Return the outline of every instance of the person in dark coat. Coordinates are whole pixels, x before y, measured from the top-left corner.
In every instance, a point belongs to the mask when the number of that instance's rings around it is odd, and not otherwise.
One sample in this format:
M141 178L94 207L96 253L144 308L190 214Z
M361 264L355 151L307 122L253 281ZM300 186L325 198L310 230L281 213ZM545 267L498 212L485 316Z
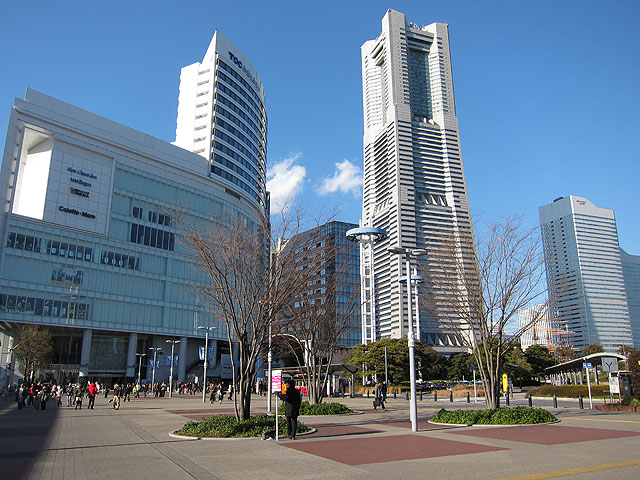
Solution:
M302 399L300 392L295 387L295 383L293 379L290 379L286 385L286 392L283 394L277 394L279 398L286 402L285 410L285 414L287 421L288 438L295 440L297 428L297 419L299 415L300 407Z

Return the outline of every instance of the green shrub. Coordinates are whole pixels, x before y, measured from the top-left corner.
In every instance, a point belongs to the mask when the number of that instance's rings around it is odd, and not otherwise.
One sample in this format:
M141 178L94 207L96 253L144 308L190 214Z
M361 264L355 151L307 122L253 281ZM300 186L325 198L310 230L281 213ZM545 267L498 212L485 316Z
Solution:
M313 405L306 401L301 403L300 411L300 415L336 415L351 414L355 412L344 405L336 402L313 404ZM285 404L281 404L278 409L279 415L284 415L285 411Z
M530 396L547 397L551 397L555 394L557 397L570 398L577 398L581 395L584 397L588 397L589 393L587 385L562 385L560 386L548 385L543 386L532 390L527 394ZM604 395L604 390L609 390L609 384L603 385L591 385L592 396L600 397Z
M556 417L549 412L540 408L517 407L513 408L503 408L491 410L462 410L448 411L442 408L431 420L438 423L459 424L468 425L472 424L487 425L537 424L555 421Z
M181 429L175 432L176 434L188 436L218 438L260 437L265 430L270 430L275 428L275 417L267 415L256 415L247 420L238 422L234 416L221 415L209 418L198 422L192 421L187 422ZM279 429L284 435L287 429L285 418L279 418ZM311 429L298 421L297 433L303 433Z

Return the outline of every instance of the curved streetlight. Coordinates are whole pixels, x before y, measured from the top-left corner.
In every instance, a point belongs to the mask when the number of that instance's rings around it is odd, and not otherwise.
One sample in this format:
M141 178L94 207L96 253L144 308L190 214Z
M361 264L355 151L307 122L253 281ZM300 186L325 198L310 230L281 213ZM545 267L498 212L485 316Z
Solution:
M171 345L171 365L170 369L169 388L169 398L172 398L173 384L173 380L174 358L174 348L176 344L180 343L180 340L166 340L166 343L170 343Z
M212 326L198 326L197 329L200 330L205 330L205 341L204 364L203 397L203 403L206 403L207 374L208 360L208 347L209 331L215 330L218 327Z
M413 294L415 297L414 305L415 315L415 320L414 327L416 334L416 340L421 341L420 326L420 319L418 301L418 284L425 282L423 276L416 274L414 268L414 273L411 277L411 285L414 289ZM398 283L406 284L406 274L398 278Z
M384 229L373 227L359 227L346 231L346 240L358 242L360 245L360 266L361 288L361 297L364 301L361 316L362 344L367 344L376 341L375 320L375 297L373 249L374 244L387 238L387 233ZM369 278L368 284L364 279Z
M142 358L146 356L146 354L142 353L136 353L136 356L139 357L139 363L138 380L137 391L138 393L141 385L141 368Z
M413 328L412 297L412 290L408 284L407 292L408 314L408 330L409 366L411 394L410 407L410 416L413 432L417 432L417 407L416 386L415 363L415 333ZM407 278L412 279L410 261L412 256L420 256L428 253L423 249L411 249L395 246L387 249L388 252L399 255L405 255L406 270L405 283Z

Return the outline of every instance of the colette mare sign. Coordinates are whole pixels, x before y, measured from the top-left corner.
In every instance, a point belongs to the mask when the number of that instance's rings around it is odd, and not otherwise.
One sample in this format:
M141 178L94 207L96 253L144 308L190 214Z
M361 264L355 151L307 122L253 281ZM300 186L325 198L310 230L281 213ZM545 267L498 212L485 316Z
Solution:
M74 208L64 207L65 206L60 206L59 205L58 210L62 212L75 215L79 215L83 217L91 219L95 219L96 215L83 211L82 212Z

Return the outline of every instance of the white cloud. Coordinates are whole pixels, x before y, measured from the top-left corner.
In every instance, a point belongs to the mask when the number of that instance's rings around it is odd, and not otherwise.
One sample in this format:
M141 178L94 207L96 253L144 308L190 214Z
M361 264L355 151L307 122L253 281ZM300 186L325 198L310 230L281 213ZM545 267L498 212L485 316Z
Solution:
M270 192L271 204L271 213L281 213L286 206L292 203L296 196L301 193L306 173L306 168L300 165L296 165L296 162L302 157L302 153L297 153L276 163L269 168L267 172L267 179L266 188Z
M361 195L361 189L363 182L361 169L346 159L342 162L336 163L336 169L333 176L324 179L318 190L319 195L326 195L334 192L351 193L355 196Z

